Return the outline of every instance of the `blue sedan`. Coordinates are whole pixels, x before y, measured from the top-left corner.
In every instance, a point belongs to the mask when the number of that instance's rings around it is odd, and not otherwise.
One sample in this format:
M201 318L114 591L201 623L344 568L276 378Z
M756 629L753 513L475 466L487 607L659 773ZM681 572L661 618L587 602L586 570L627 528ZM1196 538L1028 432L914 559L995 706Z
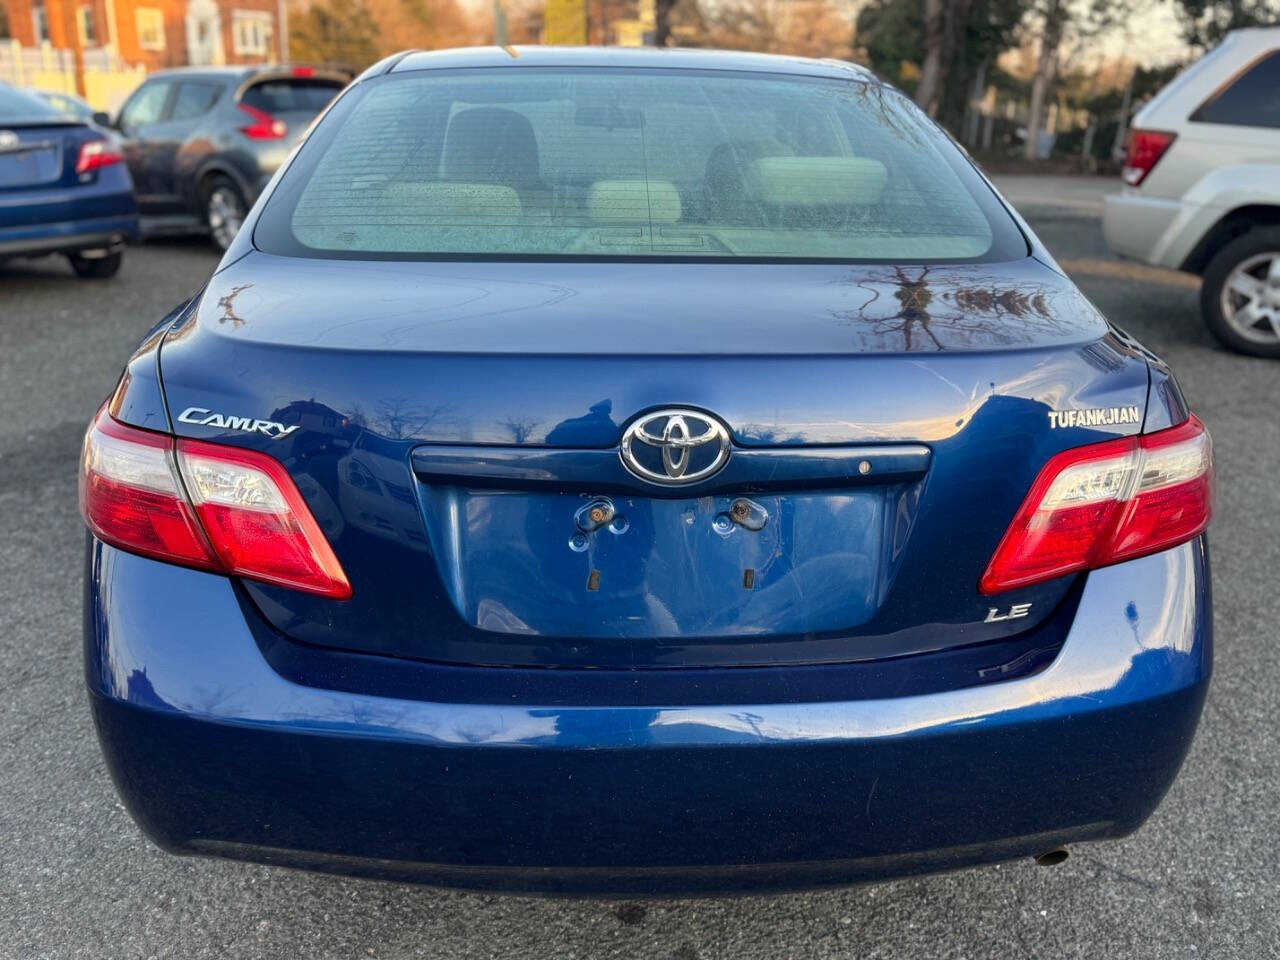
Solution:
M1022 857L1057 863L1075 843L1121 837L1141 827L1177 775L1196 728L1212 670L1208 527L1213 489L1210 439L1161 361L1096 311L966 157L900 93L851 64L725 53L534 48L400 54L369 69L330 107L255 206L206 288L155 325L87 430L80 479L88 542L84 636L87 684L102 748L121 797L144 832L166 851L498 891L623 895L781 889L863 881Z
M107 278L119 272L125 244L138 237L139 224L132 182L118 145L108 134L89 123L71 117L41 98L0 83L0 259L65 254L78 277Z

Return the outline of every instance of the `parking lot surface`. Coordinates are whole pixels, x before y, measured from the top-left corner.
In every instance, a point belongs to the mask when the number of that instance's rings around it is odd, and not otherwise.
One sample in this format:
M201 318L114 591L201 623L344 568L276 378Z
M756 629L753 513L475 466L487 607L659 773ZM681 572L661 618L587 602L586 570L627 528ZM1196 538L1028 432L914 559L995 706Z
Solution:
M0 266L0 585L0 958L412 958L553 958L642 957L663 960L838 957L860 958L1169 957L1260 958L1280 955L1280 722L1280 363L1228 354L1209 338L1198 319L1196 279L1117 262L1105 253L1094 203L1106 182L1015 178L1008 193L1097 306L1171 362L1190 401L1214 434L1218 469L1218 512L1212 532L1218 664L1205 716L1185 768L1153 820L1126 841L1079 846L1066 864L1044 869L1027 862L866 887L772 897L639 902L565 901L464 894L165 855L147 844L118 802L101 762L81 684L80 627L83 529L76 510L75 468L81 431L141 334L208 276L218 259L199 241L165 241L130 250L119 278L108 282L77 281L57 258Z

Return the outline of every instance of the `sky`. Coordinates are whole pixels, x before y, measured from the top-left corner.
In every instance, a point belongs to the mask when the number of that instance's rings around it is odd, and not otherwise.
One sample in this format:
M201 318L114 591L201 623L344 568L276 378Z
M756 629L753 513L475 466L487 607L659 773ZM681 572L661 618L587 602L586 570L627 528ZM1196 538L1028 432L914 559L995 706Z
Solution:
M1124 56L1135 60L1144 67L1158 66L1185 59L1188 53L1187 46L1181 38L1174 4L1165 0L1148 5L1145 10L1131 18L1127 25L1115 29L1100 39L1091 55L1081 58L1087 60L1112 59Z

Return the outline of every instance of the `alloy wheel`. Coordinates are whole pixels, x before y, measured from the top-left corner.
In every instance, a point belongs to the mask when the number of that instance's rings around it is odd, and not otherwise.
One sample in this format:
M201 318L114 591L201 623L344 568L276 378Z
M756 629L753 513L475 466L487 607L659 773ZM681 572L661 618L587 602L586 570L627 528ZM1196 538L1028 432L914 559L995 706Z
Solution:
M217 186L210 194L207 203L208 223L214 240L220 248L226 249L234 238L243 223L245 212L242 201L233 188L225 185Z
M1221 293L1221 306L1224 319L1239 335L1252 342L1270 345L1280 343L1280 251L1269 251L1249 257L1237 265L1228 276Z

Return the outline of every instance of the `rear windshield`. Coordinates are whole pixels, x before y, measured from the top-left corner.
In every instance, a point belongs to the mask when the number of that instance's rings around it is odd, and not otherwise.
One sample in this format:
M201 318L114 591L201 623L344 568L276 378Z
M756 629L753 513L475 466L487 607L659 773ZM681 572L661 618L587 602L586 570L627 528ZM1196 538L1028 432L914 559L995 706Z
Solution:
M902 96L878 84L712 71L506 69L395 74L362 84L345 96L305 146L264 209L254 240L264 251L297 256L398 257L409 256L751 258L947 261L1013 258L1027 253L1021 232L954 146Z
M305 79L281 79L259 83L245 90L240 101L248 106L272 115L292 111L304 111L314 114L320 112L342 90L342 85L332 81Z
M0 123L13 123L23 120L46 120L66 117L62 112L40 97L0 84Z

